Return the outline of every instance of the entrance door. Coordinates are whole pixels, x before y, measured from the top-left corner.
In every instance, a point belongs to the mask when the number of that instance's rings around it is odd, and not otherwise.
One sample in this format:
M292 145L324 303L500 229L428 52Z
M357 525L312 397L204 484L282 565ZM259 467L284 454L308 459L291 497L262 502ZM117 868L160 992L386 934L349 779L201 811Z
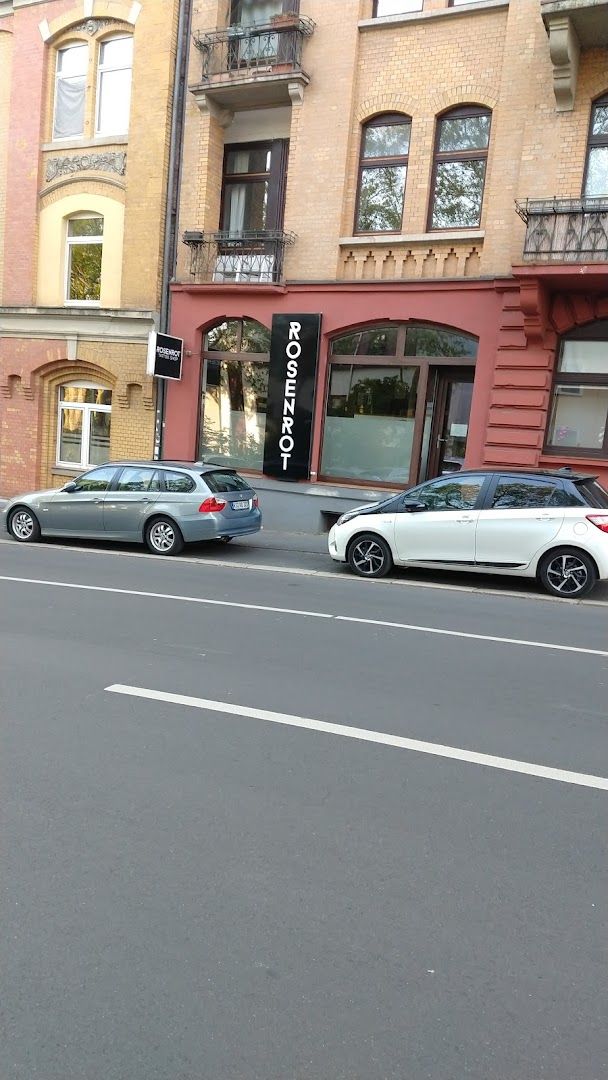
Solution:
M435 387L435 409L430 441L427 475L430 478L449 474L460 470L464 464L474 380L474 370L438 369Z

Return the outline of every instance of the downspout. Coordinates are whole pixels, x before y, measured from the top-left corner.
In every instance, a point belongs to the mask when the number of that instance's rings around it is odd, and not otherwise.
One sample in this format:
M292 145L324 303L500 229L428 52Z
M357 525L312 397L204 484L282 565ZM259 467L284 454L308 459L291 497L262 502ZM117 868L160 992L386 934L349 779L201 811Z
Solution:
M179 0L179 15L174 78L174 90L172 108L167 193L163 250L162 275L158 332L168 333L170 328L171 300L169 287L175 271L183 140L191 24L193 0ZM166 382L160 378L157 383L154 449L154 459L162 457Z

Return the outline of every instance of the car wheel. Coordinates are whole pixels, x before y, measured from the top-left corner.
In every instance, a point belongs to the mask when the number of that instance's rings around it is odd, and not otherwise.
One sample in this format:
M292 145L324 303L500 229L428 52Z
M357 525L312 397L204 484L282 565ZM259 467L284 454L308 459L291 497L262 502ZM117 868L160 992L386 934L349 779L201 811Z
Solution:
M356 537L351 543L348 550L348 562L352 571L363 577L374 578L382 577L389 573L393 566L393 558L388 545L379 535L368 533Z
M41 534L41 530L37 517L32 511L25 507L17 507L10 514L8 521L8 531L15 540L23 543L39 541Z
M182 535L177 525L169 518L160 517L155 519L147 525L145 538L148 549L154 554L167 555L176 555L183 549L184 543Z
M590 557L578 549L561 548L548 553L542 560L539 566L538 573L539 579L545 590L554 595L566 598L580 598L588 594L594 587L598 579L596 567Z

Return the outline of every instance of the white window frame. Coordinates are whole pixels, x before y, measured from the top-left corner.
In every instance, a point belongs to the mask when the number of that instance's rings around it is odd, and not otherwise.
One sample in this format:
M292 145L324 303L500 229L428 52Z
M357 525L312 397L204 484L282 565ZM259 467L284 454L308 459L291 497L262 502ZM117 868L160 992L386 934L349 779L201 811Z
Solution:
M53 112L52 141L57 142L68 141L84 137L86 120L86 99L87 95L86 86L86 80L89 57L89 49L87 43L82 41L74 41L58 49L56 55ZM82 48L86 51L87 57L87 62L84 73L85 82L82 130L78 133L62 136L56 134L56 128L58 97L58 85L61 80L83 76L66 76L61 74L60 69L60 59L62 55L75 48Z
M101 58L103 46L113 41L122 40L130 40L133 49L133 36L128 34L118 34L100 41L98 58L96 84L95 123L95 136L127 135L129 131L130 108L132 85L133 51L131 57L131 62L128 66L124 65L102 65ZM101 129L100 124L100 116L102 100L102 79L104 74L124 70L131 71L131 82L129 88L129 108L126 120L126 125L121 129L117 128Z
M90 412L112 412L112 405L107 405L92 403L77 403L62 401L61 396L61 391L63 387L84 389L105 390L111 392L111 388L102 384L81 380L74 380L61 383L58 389L57 435L56 446L56 465L76 471L89 468L102 467L99 463L93 463L89 462L90 440ZM79 410L83 413L80 462L68 462L62 461L60 456L62 425L62 412L68 409Z
M100 300L79 300L70 298L71 258L72 247L84 244L100 244L102 249L102 267L103 265L103 250L105 221L102 214L91 212L83 212L72 214L66 219L64 292L65 304L69 306L84 307L101 307L101 281L100 285ZM90 235L78 237L69 236L69 225L71 221L84 219L100 219L102 223L102 232L101 236Z

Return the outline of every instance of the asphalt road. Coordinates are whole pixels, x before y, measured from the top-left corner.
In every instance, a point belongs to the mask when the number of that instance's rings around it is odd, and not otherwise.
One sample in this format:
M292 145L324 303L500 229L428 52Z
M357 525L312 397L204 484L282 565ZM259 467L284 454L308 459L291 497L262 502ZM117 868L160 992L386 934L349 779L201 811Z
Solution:
M1 1080L549 1080L603 1080L608 1072L606 944L608 787L607 696L608 635L603 604L569 604L527 593L517 596L359 581L347 575L255 570L203 560L167 560L51 545L28 548L0 544L0 715L2 720L3 894L5 931L0 970L5 983Z

